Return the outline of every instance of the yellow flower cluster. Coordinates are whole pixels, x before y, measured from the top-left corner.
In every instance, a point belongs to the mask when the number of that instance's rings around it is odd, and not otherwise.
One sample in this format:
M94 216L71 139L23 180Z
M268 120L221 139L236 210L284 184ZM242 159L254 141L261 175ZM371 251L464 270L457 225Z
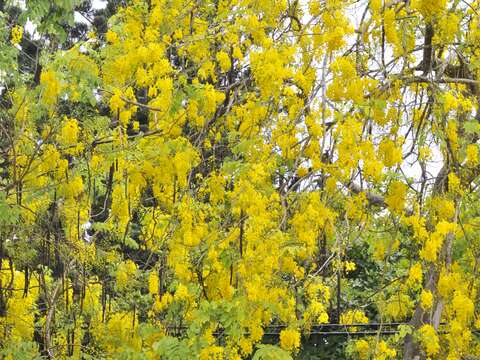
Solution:
M280 344L282 348L289 351L293 351L293 352L299 349L300 347L300 334L297 330L293 329L285 329L280 332Z
M391 167L401 163L402 161L402 153L401 148L397 147L393 141L389 139L384 139L379 146L379 152L383 162L387 167Z
M466 151L467 165L473 167L477 165L478 165L479 161L478 154L478 146L475 144L469 144L466 149Z
M116 272L116 284L119 289L122 289L128 286L128 285L132 280L136 274L137 268L136 264L133 261L129 260L125 261L127 262L123 262L118 265Z
M10 337L15 341L28 341L33 337L34 329L33 324L37 307L37 299L39 292L39 285L36 278L30 278L28 285L25 282L26 277L24 273L15 269L7 260L3 259L0 268L0 284L11 284L11 296L6 306L6 315L0 317L0 329L4 335L2 336Z
M431 308L433 304L433 295L431 292L431 291L423 289L420 296L422 307L427 310Z
M389 187L387 196L385 198L386 203L393 212L400 213L403 211L405 204L406 198L405 200L407 190L406 185L399 181L393 181Z
M59 143L64 146L71 145L75 145L78 141L78 137L80 129L77 120L75 119L64 118L58 139Z
M23 35L23 29L22 27L17 25L18 26L14 26L11 31L11 40L12 44L16 45L20 43L22 39Z
M447 0L432 1L430 0L414 0L410 6L420 12L425 18L430 19L433 17L437 16L442 13L445 9L447 4Z
M361 324L368 323L369 321L368 316L367 318L363 311L354 309L356 310L349 310L345 312L340 315L340 324ZM357 327L351 327L347 330L354 332L357 331Z
M419 332L421 341L423 345L428 356L437 355L440 350L440 346L439 339L435 330L432 325L426 324L420 328Z
M32 340L34 325L44 325L45 312L35 313L39 291L45 292L46 306L54 311L51 349L73 349L74 357L90 356L120 358L134 354L153 360L162 351L204 359L255 357L266 349L296 355L302 348L303 335L317 324L328 323L332 308L331 293L340 285L341 324L369 323L368 313L383 321L406 322L419 312L432 315L437 307L448 333L437 333L430 322L410 332L430 357L466 358L478 343L471 330L476 313L478 222L475 186L479 161L473 117L476 104L469 82L477 76L474 64L479 62L478 0L470 3L472 9L465 18L461 13L466 4L421 0L403 3L376 0L356 3L341 1L232 0L228 1L134 0L118 6L106 33L44 59L39 87L23 86L19 75L7 93L13 103L5 114L15 120L6 132L5 171L0 180L5 199L0 198L0 208L13 217L0 216L0 233L10 237L2 251L19 267L29 263L30 287L24 281L28 276L3 260L0 272L0 290L6 294L6 315L0 319L2 336L16 340ZM435 26L434 47L450 54L449 44L461 40L468 80L431 79L428 83L411 73L417 66L418 35L425 31L425 23ZM396 337L358 338L349 347L350 354L361 359L393 359L401 355L404 327ZM276 346L260 348L265 330L272 323L284 326ZM366 14L354 31L349 13L363 6ZM447 75L460 61L444 57L436 59ZM428 174L440 159L447 179L431 179ZM58 275L59 263L72 260L70 272ZM12 29L12 44L22 40L22 28ZM56 283L64 285L55 302L51 294ZM367 313L358 306L372 292ZM178 325L185 336L165 336ZM4 290L7 282L29 293ZM423 174L402 174L407 166ZM105 105L111 113L98 112ZM222 340L214 335L223 330Z
M44 89L43 94L43 100L46 105L50 106L56 103L62 89L60 82L56 74L53 70L48 70L43 72L42 72L40 81Z

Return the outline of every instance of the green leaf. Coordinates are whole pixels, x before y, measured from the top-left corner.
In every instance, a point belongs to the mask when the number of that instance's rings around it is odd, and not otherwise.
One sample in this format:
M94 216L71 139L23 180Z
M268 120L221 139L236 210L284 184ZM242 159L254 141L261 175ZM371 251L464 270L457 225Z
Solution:
M258 345L258 349L253 356L252 360L291 360L293 359L290 354L286 351L277 346L273 345Z
M171 337L165 337L153 344L153 348L155 352L159 355L166 355L179 347L179 341L177 338Z
M476 121L468 121L464 123L464 129L466 133L476 134L480 134L480 124Z
M124 240L124 244L129 248L136 250L139 249L139 245L138 244L135 240L128 236L126 236Z
M4 193L0 193L0 224L7 225L8 225L16 223L17 219L18 219L19 213L17 208L10 205L6 202L5 195Z
M161 359L177 360L184 359L191 359L195 358L194 354L185 343L180 341L176 338L167 336L163 338L157 342L153 344L153 350L159 355Z

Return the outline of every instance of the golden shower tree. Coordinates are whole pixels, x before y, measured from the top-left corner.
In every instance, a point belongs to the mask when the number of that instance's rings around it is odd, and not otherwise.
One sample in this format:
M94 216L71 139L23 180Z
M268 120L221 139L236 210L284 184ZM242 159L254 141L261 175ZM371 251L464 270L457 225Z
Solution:
M154 0L108 1L114 11L104 29L93 21L87 37L67 38L59 25L86 7L77 1L38 1L27 1L16 18L3 9L1 41L0 167L0 350L4 358L153 359L221 359L356 358L361 359L432 358L465 359L480 356L478 295L480 210L478 204L480 115L480 1L208 0ZM26 71L20 60L29 41L40 45L33 71ZM35 24L36 39L23 28L27 18Z

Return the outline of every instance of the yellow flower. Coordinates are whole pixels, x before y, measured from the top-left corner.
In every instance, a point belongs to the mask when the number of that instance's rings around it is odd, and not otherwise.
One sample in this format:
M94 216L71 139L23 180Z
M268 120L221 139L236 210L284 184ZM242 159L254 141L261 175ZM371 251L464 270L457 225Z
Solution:
M59 135L59 142L63 145L71 145L76 144L78 140L79 128L78 123L76 119L69 119L65 117L65 119Z
M22 39L23 35L23 28L17 25L12 28L11 35L11 41L13 45L16 45L20 43Z
M456 316L456 320L463 324L467 324L468 321L473 317L474 313L474 305L473 301L462 293L458 291L456 291L452 301L452 308L454 309Z
M134 276L136 272L137 268L136 264L132 261L130 260L125 261L127 262L123 262L117 267L116 276L116 283L117 287L121 289L127 286Z
M152 271L149 276L149 293L153 295L158 295L159 289L159 279L158 274L154 271Z
M387 41L393 45L397 45L399 41L395 25L395 10L392 8L387 8L389 9L385 9L384 16L384 20L385 36Z
M174 39L177 40L181 40L183 37L183 33L182 29L178 28L177 28L174 33L173 36Z
M454 216L455 210L455 206L454 202L448 199L441 197L436 197L432 199L432 207L433 209L437 215L439 220L449 220Z
M202 360L219 360L224 359L224 351L223 347L217 346L209 346L209 347L202 349L200 353L199 359Z
M188 299L189 295L188 289L185 285L181 284L179 284L175 292L174 296L175 300L177 300L179 301Z
M354 271L356 268L356 264L354 262L346 261L345 264L345 271L347 272Z
M309 172L309 171L306 167L300 166L297 170L297 175L300 177L305 177Z
M479 161L478 156L478 146L475 144L469 144L466 149L466 151L467 165L472 167L478 165Z
M446 92L444 96L444 100L443 107L445 112L448 112L457 108L459 103L457 97L453 94L450 92Z
M155 312L159 312L165 309L173 300L173 296L169 293L165 293L161 298L157 297L155 302L153 305L153 309Z
M397 147L393 141L389 139L385 139L380 143L379 148L379 154L381 157L383 162L387 167L391 167L398 164L402 162L402 152L401 148Z
M220 67L223 73L224 72L228 71L231 67L231 63L229 55L225 52L223 51L221 51L217 53L216 57Z
M349 219L354 220L360 220L364 214L364 212L366 201L366 196L365 192L362 192L348 199L345 205L346 214Z
M456 120L449 120L447 124L446 131L447 138L449 142L450 147L452 151L457 151L458 149L458 140L457 125L455 121Z
M80 176L76 176L72 178L67 182L63 184L63 189L65 197L73 199L73 198L77 198L83 191L84 187L82 177Z
M419 150L419 159L423 161L426 161L431 159L432 155L431 149L430 148L426 146L421 146Z
M368 323L369 319L366 316L363 311L359 310L349 310L341 314L340 319L340 324L356 324L354 323L361 324ZM348 330L353 332L357 331L357 327L352 327Z
M424 309L427 310L431 308L433 303L433 297L432 293L428 290L422 290L420 297L421 300L421 304Z
M423 345L428 356L435 355L439 352L440 348L439 340L435 330L431 324L425 324L420 328L419 332L422 345Z
M363 172L366 178L367 178L373 181L373 182L377 182L381 180L383 174L382 172L384 167L382 162L374 159L365 159L364 162Z
M412 9L418 10L425 18L429 19L439 14L446 9L447 0L438 0L434 1L430 0L413 0L411 5Z
M449 173L448 178L448 187L450 192L456 193L460 193L461 191L461 184L460 180L456 174L454 173Z
M112 44L114 44L118 42L118 36L114 31L110 30L109 29L105 35L106 41Z
M396 356L396 350L394 349L389 348L386 342L382 340L378 343L377 350L377 356L374 358L377 360L381 360L391 358L395 358Z
M241 350L241 352L245 355L249 355L251 354L253 350L253 346L252 341L247 338L243 337L242 337L239 342L239 346Z
M280 332L280 344L283 349L290 351L296 351L300 346L300 334L297 330L293 329L285 329Z
M420 263L416 263L410 268L407 283L407 284L411 285L421 283L423 277L421 264Z
M243 55L239 47L234 47L232 56L238 59L241 60L243 59Z
M359 359L364 360L364 359L368 359L368 357L370 349L369 343L365 340L362 339L360 340L355 341L355 351L358 353Z
M61 86L56 74L53 70L47 70L41 74L40 82L43 87L43 99L47 105L51 105L56 103L57 99L60 94L61 90Z
M407 190L406 185L399 181L393 181L390 186L388 192L387 196L385 198L386 203L393 212L399 213L403 211L405 205L405 201L406 191Z

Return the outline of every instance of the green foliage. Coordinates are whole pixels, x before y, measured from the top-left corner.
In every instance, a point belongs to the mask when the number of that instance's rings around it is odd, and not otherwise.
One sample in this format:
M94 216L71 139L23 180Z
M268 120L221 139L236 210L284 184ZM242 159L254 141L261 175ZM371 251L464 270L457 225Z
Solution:
M252 358L252 360L291 360L292 358L290 354L286 351L274 345L259 345Z
M157 355L167 360L171 360L192 359L196 358L184 341L178 339L173 337L166 336L159 341L153 344L153 348Z

